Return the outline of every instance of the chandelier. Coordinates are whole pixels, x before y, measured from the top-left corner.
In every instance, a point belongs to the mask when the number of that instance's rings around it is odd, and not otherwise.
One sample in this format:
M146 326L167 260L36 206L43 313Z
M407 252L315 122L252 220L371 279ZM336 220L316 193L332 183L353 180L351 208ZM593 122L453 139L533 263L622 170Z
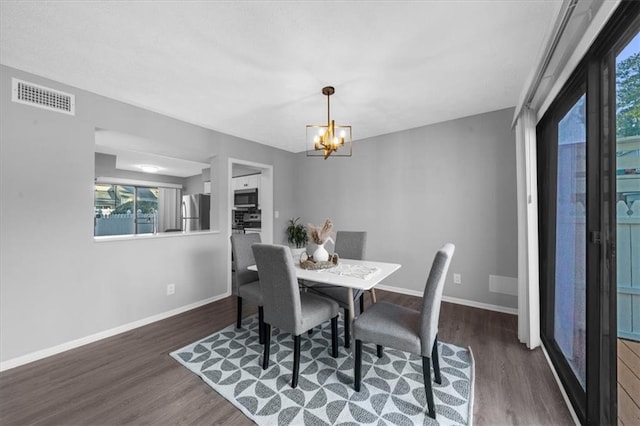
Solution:
M330 96L336 92L333 86L327 86L322 89L322 94L327 96L327 125L306 125L306 148L307 156L323 156L325 160L331 155L350 157L352 154L352 139L351 126L340 125L336 125L334 120L331 120L330 111ZM344 148L339 152L339 148Z

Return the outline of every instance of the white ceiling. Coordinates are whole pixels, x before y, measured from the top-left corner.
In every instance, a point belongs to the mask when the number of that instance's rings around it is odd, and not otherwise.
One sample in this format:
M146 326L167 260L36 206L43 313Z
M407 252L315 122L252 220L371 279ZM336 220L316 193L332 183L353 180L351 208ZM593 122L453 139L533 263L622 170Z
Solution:
M514 106L541 53L544 41L561 7L561 0L369 1L188 1L90 1L0 1L0 63L232 135L295 152L304 151L305 125L326 123L326 99L321 93L322 86L333 85L337 93L331 98L332 116L338 124L352 125L354 140Z

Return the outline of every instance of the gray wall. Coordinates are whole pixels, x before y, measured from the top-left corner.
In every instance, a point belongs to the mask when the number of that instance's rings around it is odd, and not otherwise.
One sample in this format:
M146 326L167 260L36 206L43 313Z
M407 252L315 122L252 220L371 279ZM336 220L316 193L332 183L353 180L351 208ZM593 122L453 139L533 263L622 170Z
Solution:
M333 219L338 229L369 230L369 258L401 262L403 267L384 284L420 292L435 249L448 240L458 245L451 271L463 273L463 285L454 287L449 276L446 295L514 308L517 298L488 292L488 274L516 277L517 252L514 136L510 128L510 109L356 142L353 157L324 160L291 153L192 125L1 65L0 72L0 183L1 195L0 236L0 362L62 344L223 294L228 290L230 206L228 202L229 157L274 166L274 208L280 215L274 221L274 243L286 242L284 231L288 218L302 216L304 222L320 223L326 216ZM126 241L94 242L93 233L94 132L97 127L155 140L164 147L163 155L211 163L213 219L222 232L186 237L171 237ZM11 102L11 76L76 94L77 116L69 116ZM176 283L176 295L166 297L166 284Z
M0 221L0 362L49 348L227 293L228 273L229 230L225 229L231 209L228 205L227 158L231 156L274 166L275 208L285 212L292 211L291 188L294 154L231 137L7 67L1 66L0 71L0 162L1 213ZM217 179L217 218L222 225L222 232L190 236L103 242L94 242L93 234L94 132L96 128L114 130L157 141L165 147L164 155L196 161L214 162L220 168L214 172L225 179ZM76 95L76 117L11 102L11 76ZM284 235L284 219L277 219L274 225L275 233ZM166 296L167 283L176 283L176 295Z
M325 218L331 218L336 229L368 231L367 258L402 263L402 268L385 281L386 285L422 292L435 251L447 241L457 245L445 289L445 295L516 309L518 297L489 292L489 274L517 278L517 226L515 136L511 128L513 108L498 111L354 142L354 157L321 159L298 154L296 190L298 208L292 216L301 216L304 223L322 224ZM452 272L462 273L462 285L453 285Z
M204 183L202 174L198 174L200 175L195 175L184 179L183 182L184 185L183 194L187 195L188 194L198 194L204 192Z

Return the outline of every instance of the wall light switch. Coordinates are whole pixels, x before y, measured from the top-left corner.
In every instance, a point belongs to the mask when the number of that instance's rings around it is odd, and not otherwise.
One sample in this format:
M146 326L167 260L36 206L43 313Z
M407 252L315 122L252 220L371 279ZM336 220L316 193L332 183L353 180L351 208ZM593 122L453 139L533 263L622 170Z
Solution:
M459 273L454 273L453 276L453 280L454 284L461 284L461 274Z

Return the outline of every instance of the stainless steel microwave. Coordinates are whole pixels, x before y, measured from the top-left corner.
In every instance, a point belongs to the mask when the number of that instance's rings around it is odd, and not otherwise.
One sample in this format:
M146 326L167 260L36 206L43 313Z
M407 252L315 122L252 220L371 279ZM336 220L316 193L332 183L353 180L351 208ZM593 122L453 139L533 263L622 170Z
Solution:
M234 208L258 208L258 188L253 188L255 189L237 190L234 193Z

